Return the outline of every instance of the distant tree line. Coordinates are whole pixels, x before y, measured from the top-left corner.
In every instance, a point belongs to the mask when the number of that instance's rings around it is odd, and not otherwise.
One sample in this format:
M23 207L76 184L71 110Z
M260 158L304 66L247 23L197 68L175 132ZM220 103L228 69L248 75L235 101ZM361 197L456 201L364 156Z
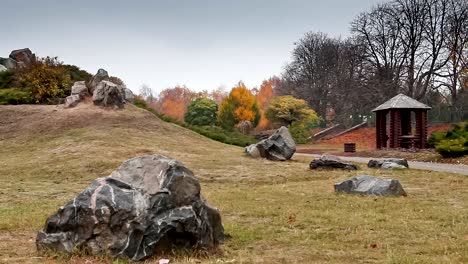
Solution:
M456 121L468 119L468 0L395 0L377 6L357 16L351 23L351 37L344 39L331 37L324 33L316 32L306 33L303 38L296 42L291 61L286 67L282 75L282 81L276 92L285 95L291 95L303 99L325 120L349 125L361 122L363 118L371 114L370 110L397 94L402 93L428 104L433 107L429 117L434 121Z

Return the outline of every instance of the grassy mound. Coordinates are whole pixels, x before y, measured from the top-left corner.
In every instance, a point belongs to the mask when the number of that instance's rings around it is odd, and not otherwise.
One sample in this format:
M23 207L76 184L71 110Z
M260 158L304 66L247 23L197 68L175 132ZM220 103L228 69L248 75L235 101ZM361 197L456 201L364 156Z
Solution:
M35 235L44 224L47 217L72 198L97 177L106 176L125 160L135 156L153 153L166 155L184 162L201 181L203 194L210 203L220 209L226 232L232 236L220 249L221 253L205 257L189 252L176 252L171 256L158 256L145 263L157 263L160 257L169 257L172 263L406 263L468 263L468 177L453 174L418 171L381 171L366 169L356 172L328 171L311 172L308 167L311 157L297 156L290 162L275 162L243 156L242 148L216 142L179 126L164 122L145 110L129 105L124 110L110 111L97 108L89 104L82 104L70 110L48 105L0 106L0 227L0 263L112 263L112 259L105 257L92 257L81 254L71 256L39 254L35 247ZM409 196L405 198L366 197L334 194L332 184L358 174L366 174L399 179Z

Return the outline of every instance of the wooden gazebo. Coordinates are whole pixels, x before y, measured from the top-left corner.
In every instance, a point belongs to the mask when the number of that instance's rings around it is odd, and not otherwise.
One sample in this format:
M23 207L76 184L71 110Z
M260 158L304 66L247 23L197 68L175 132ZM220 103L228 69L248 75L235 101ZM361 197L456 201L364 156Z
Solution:
M376 145L377 149L386 148L425 148L427 141L427 111L432 108L403 94L399 94L371 111L376 112ZM387 125L387 115L389 115L389 121ZM411 127L413 123L415 127Z

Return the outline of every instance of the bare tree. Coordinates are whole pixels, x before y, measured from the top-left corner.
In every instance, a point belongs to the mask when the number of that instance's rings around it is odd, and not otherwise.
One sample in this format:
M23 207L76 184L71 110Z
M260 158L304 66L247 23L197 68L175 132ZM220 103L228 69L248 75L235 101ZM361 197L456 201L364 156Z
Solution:
M352 31L355 43L360 46L363 53L363 65L366 69L365 73L362 77L369 92L376 96L378 101L383 101L397 94L401 88L401 79L404 65L407 53L402 40L399 36L402 34L402 29L400 24L396 22L391 11L393 7L388 4L383 4L374 8L369 12L365 12L359 15L352 23L351 31Z
M338 45L337 41L329 37L323 33L313 33L309 32L295 44L295 48L292 53L292 62L286 66L283 77L287 83L289 83L288 87L292 88L288 92L294 96L304 99L320 116L325 117L327 112L328 100L329 93L336 82L333 76L338 58Z
M449 12L445 30L446 34L446 39L445 43L446 55L449 59L447 65L437 75L439 84L448 91L450 95L450 101L452 108L452 120L461 120L463 117L463 113L462 109L464 109L463 103L459 99L459 91L461 91L463 84L463 71L468 68L468 2L461 0L450 0L448 4Z
M142 84L140 88L139 95L143 97L149 104L155 101L156 98L155 98L153 90L146 84Z

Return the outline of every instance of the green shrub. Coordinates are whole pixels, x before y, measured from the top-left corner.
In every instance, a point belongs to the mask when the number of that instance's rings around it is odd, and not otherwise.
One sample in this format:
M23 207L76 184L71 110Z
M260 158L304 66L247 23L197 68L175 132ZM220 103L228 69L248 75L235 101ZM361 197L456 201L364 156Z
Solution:
M92 75L86 71L81 69L77 66L73 65L61 65L60 67L64 69L69 75L72 83L76 82L77 81L87 81L91 79Z
M9 89L0 89L0 105L4 105L11 104L15 105L20 104L29 104L33 102L31 95L29 92L13 88Z
M296 143L300 144L304 144L308 142L310 137L311 137L310 129L308 128L308 124L303 122L293 122L289 128L289 130L292 136Z
M11 88L11 86L13 83L15 79L14 78L15 74L14 71L10 70L8 70L0 72L0 89L9 88Z
M445 158L462 157L460 156L468 155L468 140L465 138L461 138L457 139L453 139L443 140L436 146L436 151L440 154Z
M138 97L135 97L133 104L138 107L141 108L146 109L144 110L149 110L149 108L145 100L142 99Z
M438 143L446 138L447 131L436 131L431 134L428 140L428 145L433 148L435 148L435 147Z
M218 106L215 101L207 98L197 98L188 105L187 111L184 117L185 122L191 125L200 126L208 126L216 124Z
M235 145L244 147L248 145L253 144L257 142L252 136L245 135L237 131L229 131L217 126L189 126L188 128L198 133L214 140L222 142L226 144Z
M431 135L428 142L430 146L435 146L437 152L444 157L459 157L464 155L468 155L468 122L463 122L454 124L452 129L448 131L444 132L436 132Z

